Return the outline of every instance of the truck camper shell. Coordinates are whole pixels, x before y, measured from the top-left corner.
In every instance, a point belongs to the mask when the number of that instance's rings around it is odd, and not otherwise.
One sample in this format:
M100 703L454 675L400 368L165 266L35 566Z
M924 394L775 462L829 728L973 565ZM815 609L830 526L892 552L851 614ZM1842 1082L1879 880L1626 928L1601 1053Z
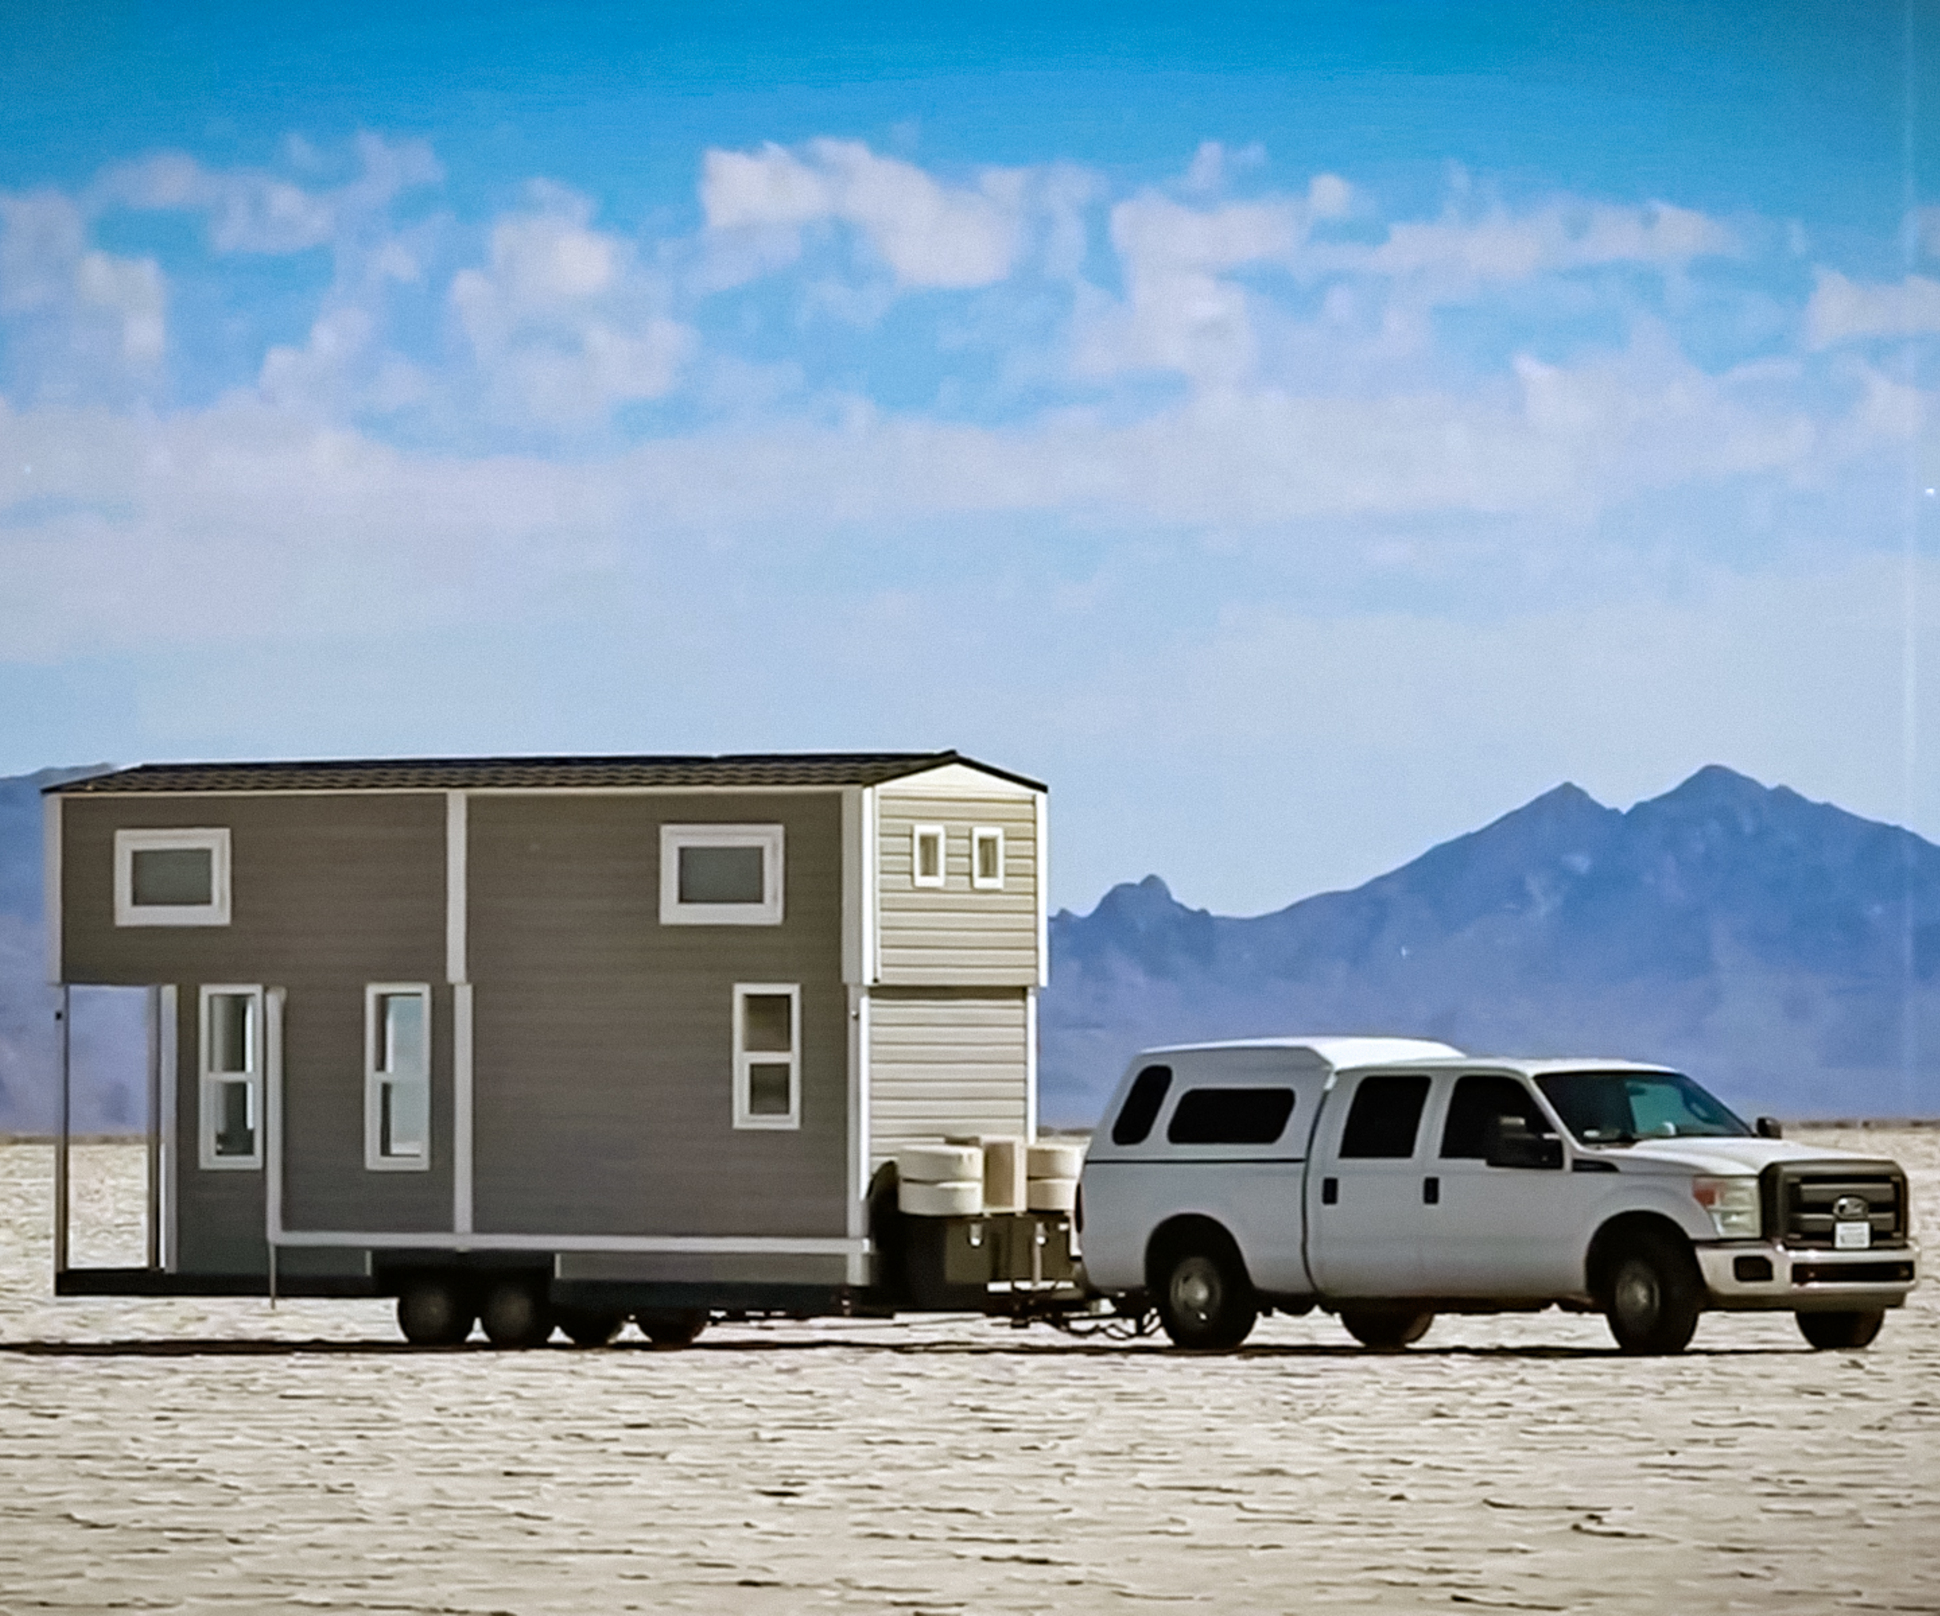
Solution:
M564 1300L809 1312L850 1309L872 1294L871 1181L902 1145L954 1136L1036 1136L1035 999L1045 979L1046 787L1019 774L947 752L530 758L145 765L57 785L45 792L51 982L146 987L151 1008L149 1261L142 1268L78 1269L68 1263L65 1129L54 1262L61 1293L391 1295L427 1269L527 1272Z

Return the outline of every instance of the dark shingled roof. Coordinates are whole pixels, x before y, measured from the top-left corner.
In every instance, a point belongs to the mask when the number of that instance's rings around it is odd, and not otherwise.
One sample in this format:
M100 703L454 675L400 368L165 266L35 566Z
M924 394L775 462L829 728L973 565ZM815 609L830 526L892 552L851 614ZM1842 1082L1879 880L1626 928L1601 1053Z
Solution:
M147 764L51 785L44 791L63 794L163 792L434 790L481 788L761 787L875 785L955 762L1037 790L1047 789L1038 782L948 751L916 753L824 753L681 756L531 757Z

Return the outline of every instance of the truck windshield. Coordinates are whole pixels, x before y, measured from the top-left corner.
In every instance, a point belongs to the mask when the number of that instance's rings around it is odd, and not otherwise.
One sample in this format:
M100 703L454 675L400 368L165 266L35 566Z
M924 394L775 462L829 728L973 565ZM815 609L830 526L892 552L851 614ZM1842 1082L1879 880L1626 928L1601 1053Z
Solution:
M1578 1071L1539 1075L1535 1081L1571 1133L1585 1145L1625 1145L1652 1138L1750 1136L1754 1130L1690 1078L1673 1072Z

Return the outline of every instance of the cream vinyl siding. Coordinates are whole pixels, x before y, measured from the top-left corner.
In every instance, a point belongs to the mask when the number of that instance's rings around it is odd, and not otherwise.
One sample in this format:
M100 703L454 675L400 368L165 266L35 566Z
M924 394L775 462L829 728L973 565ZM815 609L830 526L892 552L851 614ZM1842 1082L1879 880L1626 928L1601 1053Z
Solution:
M1038 981L1038 868L1035 797L1027 792L1001 796L940 795L883 790L879 795L879 981L890 986L1034 986ZM972 837L978 826L1002 830L1003 882L1001 889L978 889L972 885ZM942 887L915 884L915 829L919 825L943 827L944 877Z
M870 994L870 1152L872 1169L906 1142L952 1135L991 1134L1024 1135L1029 1130L1027 992L982 993L891 989Z

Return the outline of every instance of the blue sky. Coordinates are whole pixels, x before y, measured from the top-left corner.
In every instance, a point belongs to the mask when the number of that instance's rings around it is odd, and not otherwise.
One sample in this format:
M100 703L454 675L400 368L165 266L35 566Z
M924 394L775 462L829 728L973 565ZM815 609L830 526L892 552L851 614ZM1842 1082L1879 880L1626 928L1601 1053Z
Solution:
M1111 881L1160 871L1186 900L1247 913L1370 876L1567 778L1621 805L1714 761L1940 836L1940 578L1933 564L1935 335L1940 334L1940 6L1213 6L1159 21L1116 8L496 7L61 6L0 23L0 771L103 758L958 746L1054 784L1057 901L1086 908Z

